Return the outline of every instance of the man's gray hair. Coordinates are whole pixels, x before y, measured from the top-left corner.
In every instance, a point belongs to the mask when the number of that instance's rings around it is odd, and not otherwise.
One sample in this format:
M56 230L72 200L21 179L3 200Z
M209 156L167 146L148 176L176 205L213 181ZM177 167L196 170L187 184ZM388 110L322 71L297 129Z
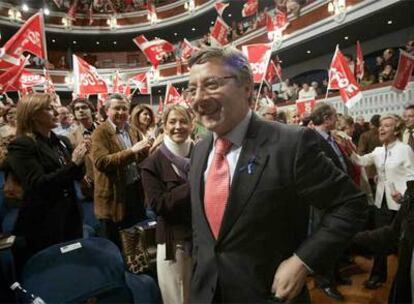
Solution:
M108 96L104 103L104 106L105 110L108 110L110 106L111 101L112 99L121 100L121 101L123 100L128 101L127 97L125 95L118 93L113 93Z
M236 48L228 46L223 48L209 47L203 48L197 52L189 59L188 64L190 68L196 64L201 64L212 61L217 60L222 62L232 68L236 73L237 81L242 84L248 83L253 85L253 78L251 69L250 64L244 54Z

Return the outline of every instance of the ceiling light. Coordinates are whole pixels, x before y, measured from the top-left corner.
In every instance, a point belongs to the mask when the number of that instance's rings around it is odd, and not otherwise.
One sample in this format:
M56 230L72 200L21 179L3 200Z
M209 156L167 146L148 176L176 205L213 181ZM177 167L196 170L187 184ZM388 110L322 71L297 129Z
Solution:
M214 25L215 23L215 21L211 21L211 24Z
M46 15L50 15L50 10L47 8L44 9L44 14Z
M388 20L387 23L389 25L390 25L394 22L392 20Z
M27 4L25 3L22 5L22 9L24 12L28 12L29 10L29 8Z
M117 41L113 41L113 44L116 45L117 43Z
M179 34L175 32L174 35L175 36L177 36Z
M306 51L307 54L311 54L311 51L309 50Z
M193 31L197 30L193 27L192 30Z
M73 44L77 44L77 41L73 41Z
M101 43L98 41L96 41L96 44L99 45Z
M230 13L229 12L228 17L232 17L232 14Z
M347 40L350 38L347 36L345 36L344 39Z
M52 43L55 43L57 41L54 39L52 39Z

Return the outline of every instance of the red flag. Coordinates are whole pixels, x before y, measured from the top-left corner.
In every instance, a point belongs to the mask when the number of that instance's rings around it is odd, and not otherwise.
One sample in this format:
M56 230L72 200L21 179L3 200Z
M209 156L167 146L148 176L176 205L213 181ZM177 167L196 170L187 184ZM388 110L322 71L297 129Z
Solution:
M260 83L264 79L267 68L268 63L271 53L271 44L252 44L250 45L243 45L242 48L243 52L246 56L251 66L253 75L253 79L255 83Z
M228 44L228 42L227 37L230 30L231 30L229 26L219 17L217 17L216 21L212 29L210 34L211 42L212 46L222 46Z
M276 82L279 81L281 81L282 77L282 70L278 56L275 60L270 60L267 70L266 74L265 79L270 86L276 76Z
M188 40L184 38L180 45L181 51L181 60L185 61L194 53L200 49L198 48L193 46Z
M44 88L44 92L47 93L55 93L55 88L51 78L49 72L45 67L44 70L45 79Z
M146 57L152 64L155 68L159 65L162 60L164 56L174 51L174 45L167 41L162 39L155 39L151 41L147 40L143 34L133 39L134 43L139 47Z
M161 113L159 114L163 113L164 106L163 101L161 95L159 98L159 103L157 111L157 113Z
M243 17L247 17L253 15L257 12L259 3L258 4L258 0L247 0L247 1L244 5L242 11L242 15Z
M329 71L329 78L328 89L339 89L343 101L348 108L350 108L358 102L362 98L362 94L360 89L350 68L339 48L337 46Z
M392 86L392 90L393 90L399 93L403 92L405 90L408 83L411 77L414 66L414 56L402 50L400 50L399 62L397 70Z
M364 74L364 63L362 49L360 45L359 41L357 41L356 48L356 61L355 72L356 78L360 80L363 78Z
M311 113L313 108L314 108L316 102L315 99L307 99L305 100L298 100L296 101L296 105L297 111L299 115L303 115L305 113Z
M74 77L75 78L74 85L74 90L75 94L88 94L107 93L108 91L106 83L98 74L95 67L91 66L87 62L75 55L73 55Z
M278 11L275 16L274 23L274 28L276 29L280 29L281 31L285 30L288 25L288 17L286 12Z
M0 75L0 93L2 93L10 91L17 91L20 89L21 85L20 81L20 77L23 71L25 64L27 63L28 57L22 60L21 60L19 65L15 65L11 67Z
M177 104L181 102L182 100L181 96L176 88L170 83L167 84L165 99L164 97L164 103L165 105L172 104Z
M38 74L34 74L24 69L20 77L21 87L25 89L28 88L44 84L46 80L44 76Z
M43 14L38 13L26 21L24 25L20 28L18 32L11 37L0 50L0 68L2 69L7 68L13 65L19 65L22 53L26 51L42 59L47 59L46 41L45 36L44 29Z
M68 11L67 14L70 19L74 20L76 19L76 15L77 11L78 0L73 0L71 5L70 6Z
M222 16L223 12L229 5L229 3L216 2L214 6L217 12L220 16Z
M140 73L131 78L130 79L136 86L140 92L140 94L146 95L151 93L150 92L147 74L145 73Z

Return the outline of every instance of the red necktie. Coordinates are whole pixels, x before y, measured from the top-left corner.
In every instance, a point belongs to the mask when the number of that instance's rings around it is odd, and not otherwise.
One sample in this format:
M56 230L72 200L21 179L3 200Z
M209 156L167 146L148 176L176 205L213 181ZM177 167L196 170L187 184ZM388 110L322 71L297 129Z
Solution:
M217 138L215 145L215 151L212 163L209 170L205 185L204 206L207 219L214 236L217 239L219 232L230 189L230 174L229 165L226 158L226 155L229 151L232 145L230 141L224 138Z

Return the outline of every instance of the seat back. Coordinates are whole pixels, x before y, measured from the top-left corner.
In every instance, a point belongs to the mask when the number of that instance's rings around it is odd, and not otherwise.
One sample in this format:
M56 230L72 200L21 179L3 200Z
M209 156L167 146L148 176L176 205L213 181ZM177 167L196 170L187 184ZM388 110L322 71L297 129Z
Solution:
M116 302L133 303L133 298L125 279L125 271L122 257L117 247L107 239L99 238L87 238L51 246L38 253L27 262L24 268L22 278L22 284L26 289L42 298L47 303L80 302L112 303Z

